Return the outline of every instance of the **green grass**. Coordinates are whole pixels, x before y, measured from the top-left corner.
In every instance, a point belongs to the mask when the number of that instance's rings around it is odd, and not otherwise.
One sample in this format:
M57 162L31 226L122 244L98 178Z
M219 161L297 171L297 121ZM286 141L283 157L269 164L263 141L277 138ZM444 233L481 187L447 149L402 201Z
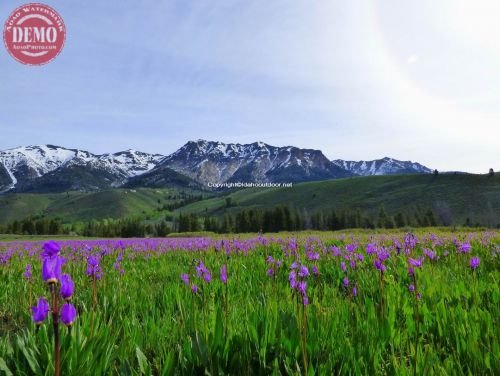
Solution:
M452 218L453 224L463 224L468 216L473 224L478 223L495 227L500 221L500 173L493 177L482 175L406 175L361 177L297 184L290 188L260 189L243 189L230 194L237 206L226 209L225 197L219 197L194 203L177 210L186 213L195 213L201 215L221 215L226 211L234 213L244 208L267 208L284 204L301 210L304 208L310 213L331 208L342 209L358 209L375 216L383 203L388 213L394 215L399 212L407 213L419 207L425 210L432 208L437 215Z
M366 255L364 244L368 241L390 247L394 238L403 243L402 232L379 233L324 235L323 241L305 236L300 237L297 257L286 257L281 244L275 240L266 245L258 245L248 252L233 252L228 258L224 251L215 252L213 247L197 251L175 250L163 253L152 249L137 251L127 248L122 263L125 273L122 278L113 266L118 250L104 257L101 262L103 277L98 283L95 321L92 325L92 280L85 275L85 258L68 248L63 251L70 261L62 268L74 278L76 288L73 300L80 314L70 334L62 327L62 375L182 375L205 374L260 375L277 374L312 375L412 375L417 350L417 374L450 375L496 375L500 371L498 321L500 315L499 264L494 250L500 243L500 233L439 233L441 243L433 245L427 230L417 233L420 240L411 257L421 256L424 248L431 248L442 258L437 261L425 261L423 268L417 270L418 290L423 296L418 302L418 324L415 312L417 301L408 288L413 281L407 272L407 257L394 252L386 262L387 270L383 276L373 265L373 256ZM40 263L37 256L30 257L21 250L0 271L0 374L24 375L53 373L52 327L46 322L37 333L30 320L28 308L37 296L47 296L47 288L40 279ZM308 266L317 265L321 274L307 278L310 304L304 308L290 289L288 279L291 263L296 260ZM339 267L343 258L323 253L322 246L336 245L342 249L353 241L363 245L356 251L365 255L365 260L345 273ZM207 284L196 278L193 259L202 260L212 273L213 281ZM266 258L271 255L284 262L274 278L268 277ZM461 242L471 238L471 254L457 254L452 238ZM196 296L180 280L180 273L189 273L191 281L199 285L201 290ZM30 286L21 276L27 263L33 264L34 281ZM228 264L228 290L218 279L222 264ZM322 255L317 262L306 260L306 245ZM468 265L471 256L480 256L481 264L474 273ZM347 274L351 287L344 289L342 281ZM227 239L234 249L238 248L235 238ZM357 285L358 295L352 297L351 288ZM225 304L226 292L228 299L227 312Z

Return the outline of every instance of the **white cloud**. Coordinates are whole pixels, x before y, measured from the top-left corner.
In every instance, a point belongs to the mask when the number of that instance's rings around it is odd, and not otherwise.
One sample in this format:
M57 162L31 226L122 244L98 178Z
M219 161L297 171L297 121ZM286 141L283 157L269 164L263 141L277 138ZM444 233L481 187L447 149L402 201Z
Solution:
M409 56L407 62L408 60L408 64L412 64L416 63L417 59L417 55L413 54L414 55Z

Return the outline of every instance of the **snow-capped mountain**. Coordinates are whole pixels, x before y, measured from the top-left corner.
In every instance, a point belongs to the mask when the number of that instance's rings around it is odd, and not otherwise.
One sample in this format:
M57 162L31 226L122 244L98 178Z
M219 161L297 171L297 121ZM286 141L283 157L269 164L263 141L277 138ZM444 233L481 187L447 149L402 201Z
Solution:
M319 150L307 149L301 149L292 146L278 147L259 142L248 144L227 144L220 142L200 140L188 142L178 150L164 159L159 166L164 166L183 174L203 184L233 181L262 182L292 182L322 180L349 176L350 174L343 169L332 164Z
M355 176L398 174L431 173L430 169L415 162L404 162L389 158L371 161L361 161L357 162L340 160L329 161L320 150L302 149L293 146L277 147L259 141L250 144L226 143L211 141L199 140L188 142L174 153L167 156L145 153L133 150L97 155L84 150L72 149L51 145L24 146L0 152L0 193L9 191L24 192L57 192L73 190L92 190L116 187L166 187L174 185L185 187L206 187L211 183L238 182L295 182L313 181Z
M152 169L164 157L160 155L154 155L132 150L109 154L96 155L84 150L72 149L51 145L34 145L15 148L0 152L0 191L15 189L19 191L37 190L40 185L48 184L54 188L63 176L65 182L60 189L76 189L101 188L105 186L118 186L122 184L129 178L139 175ZM91 175L94 181L90 186L78 182L78 176L70 176L78 171ZM103 177L104 182L98 182L97 176Z
M381 159L369 161L348 161L337 159L332 161L333 164L350 172L355 175L363 176L380 175L403 174L430 173L433 171L432 170L418 163L409 161L402 161L391 158L385 157Z

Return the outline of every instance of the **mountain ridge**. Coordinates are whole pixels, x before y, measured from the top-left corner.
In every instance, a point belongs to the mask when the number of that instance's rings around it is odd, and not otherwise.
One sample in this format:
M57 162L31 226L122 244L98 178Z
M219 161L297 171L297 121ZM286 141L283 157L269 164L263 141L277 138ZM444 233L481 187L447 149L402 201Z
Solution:
M338 159L330 161L320 150L290 146L273 146L261 141L247 144L231 143L199 139L195 141L189 141L170 155L152 154L130 149L113 153L95 154L85 150L58 146L50 144L22 146L0 151L0 194L11 191L20 192L58 192L72 190L83 191L122 187L157 187L172 184L179 186L200 186L215 182L249 181L260 182L301 182L325 180L356 176L416 173L431 173L430 169L416 162L402 161L387 157L371 161L346 161Z

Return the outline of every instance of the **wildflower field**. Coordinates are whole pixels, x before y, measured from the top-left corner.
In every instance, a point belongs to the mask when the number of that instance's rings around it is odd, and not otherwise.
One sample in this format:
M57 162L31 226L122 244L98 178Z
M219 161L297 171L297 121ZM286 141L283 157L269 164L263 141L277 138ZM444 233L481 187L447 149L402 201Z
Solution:
M415 233L325 233L321 235L295 235L211 238L182 238L103 240L17 241L0 243L0 375L165 375L222 374L245 375L289 374L306 375L500 375L499 319L500 315L500 232L423 232Z

